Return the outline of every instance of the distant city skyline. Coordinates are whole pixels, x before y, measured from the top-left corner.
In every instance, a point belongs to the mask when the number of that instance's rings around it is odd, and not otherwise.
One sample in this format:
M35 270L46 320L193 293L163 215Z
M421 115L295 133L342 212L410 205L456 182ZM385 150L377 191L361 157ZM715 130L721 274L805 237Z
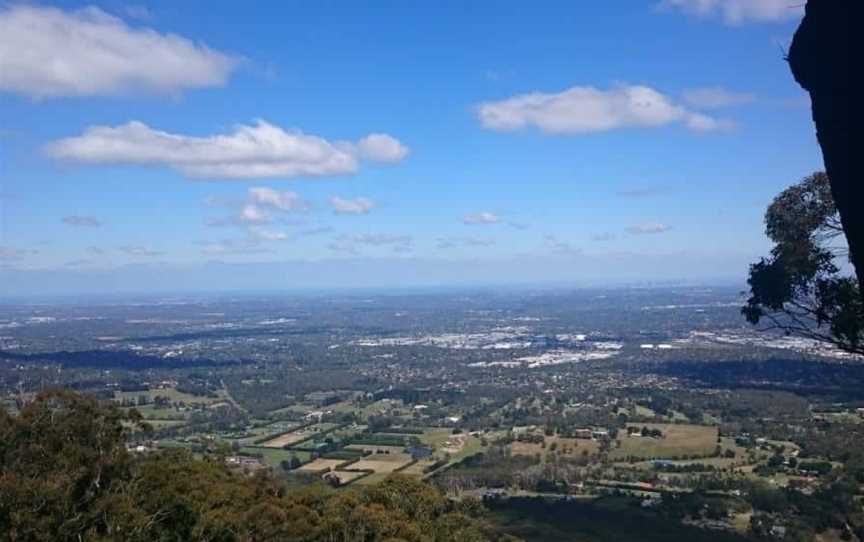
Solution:
M0 15L0 294L266 289L556 283L589 284L664 281L744 282L748 265L770 250L761 224L765 208L779 191L823 167L806 96L792 80L783 53L801 16L803 4L786 0L650 0L622 3L516 2L267 2L254 5L151 2L130 5L108 0L101 2L3 3Z

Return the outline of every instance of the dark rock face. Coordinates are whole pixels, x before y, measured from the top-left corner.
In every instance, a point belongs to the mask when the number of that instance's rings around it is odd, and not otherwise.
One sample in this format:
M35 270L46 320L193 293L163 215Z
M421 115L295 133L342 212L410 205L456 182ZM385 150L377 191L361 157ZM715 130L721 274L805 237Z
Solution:
M850 249L850 255L860 285L864 285L864 198L860 176L860 166L852 168L850 162L850 136L849 125L852 114L850 96L852 67L850 63L851 50L850 27L862 23L860 16L862 0L808 0L805 16L796 32L789 51L788 60L795 79L811 96L813 117L827 173L830 179L833 196L837 206Z

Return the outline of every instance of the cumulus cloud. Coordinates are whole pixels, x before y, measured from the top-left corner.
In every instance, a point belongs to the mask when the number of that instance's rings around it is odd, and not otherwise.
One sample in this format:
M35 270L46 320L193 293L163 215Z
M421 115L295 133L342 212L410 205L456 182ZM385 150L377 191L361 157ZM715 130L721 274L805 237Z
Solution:
M398 140L387 134L377 133L373 133L360 140L357 144L357 148L362 156L373 161L392 163L398 162L404 159L409 153L409 149Z
M756 101L756 96L751 93L731 91L720 87L704 87L685 90L682 94L682 99L691 106L701 109L716 109L749 104Z
M491 212L485 211L466 215L463 218L463 223L467 225L480 225L495 224L501 221L500 217Z
M592 238L593 241L601 242L610 241L615 239L615 235L609 232L606 232L593 235Z
M102 225L102 222L97 218L90 216L71 215L62 218L61 221L65 224L72 226L83 227L98 227Z
M266 187L257 187L248 189L248 198L251 203L283 211L303 211L309 209L309 204L299 196L296 192L286 191L279 191Z
M627 228L628 232L635 235L664 233L670 229L668 225L656 222L645 222L633 225Z
M358 215L363 214L367 214L375 207L375 203L371 199L364 197L359 197L351 199L344 199L340 197L333 197L329 199L334 213L339 214Z
M243 205L237 218L240 223L249 223L253 224L266 223L272 220L271 215L253 203L248 203Z
M749 22L778 22L796 18L802 15L804 2L800 0L663 0L658 6L667 9L677 9L689 14L705 17L713 16L720 17L728 24L737 25Z
M32 5L14 5L0 8L0 90L32 97L37 99L64 96L91 96L147 93L173 95L187 89L223 85L238 63L238 59L174 34L164 34L148 28L131 27L121 20L94 7L68 11L51 7Z
M209 219L207 224L211 226L242 226L266 224L274 221L274 215L280 215L295 212L301 212L309 209L310 204L295 192L291 191L279 191L266 187L256 187L248 189L246 198L242 201L225 200L217 198L209 198L205 200L211 206L221 205L230 207L235 206L239 207L236 214L231 216Z
M238 125L232 133L201 137L170 133L154 129L141 122L133 121L117 126L95 126L87 128L81 135L55 141L47 146L46 151L52 157L67 161L88 164L121 164L170 167L191 178L232 179L315 177L351 174L358 170L358 156L377 161L394 162L397 158L358 152L358 146L348 142L331 142L321 137L305 134L297 130L287 130L259 119L254 125Z
M657 127L680 122L693 131L710 131L724 127L724 122L684 107L658 91L646 86L621 85L607 90L584 86L575 86L558 93L545 93L537 92L519 95L500 101L482 103L477 109L478 118L485 128L498 131L512 131L532 126L550 134L581 134L633 127Z

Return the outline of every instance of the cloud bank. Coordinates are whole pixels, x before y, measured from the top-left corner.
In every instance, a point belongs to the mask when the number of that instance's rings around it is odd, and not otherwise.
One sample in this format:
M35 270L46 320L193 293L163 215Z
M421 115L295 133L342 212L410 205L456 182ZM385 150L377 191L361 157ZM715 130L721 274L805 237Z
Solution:
M9 7L0 7L0 90L39 99L66 96L81 97L148 93L174 95L186 89L224 85L238 62L235 58L174 34L163 34L148 28L135 28L95 7L71 11L33 5L17 5Z
M501 221L500 217L491 212L485 211L466 215L463 218L463 223L467 225L481 225L496 224Z
M575 86L558 93L546 93L536 92L514 96L504 100L481 103L477 109L477 115L483 127L494 131L513 131L533 126L548 134L582 134L636 127L658 127L680 122L693 131L705 132L724 127L724 122L695 111L675 102L669 97L650 87L621 85L607 90L586 86Z
M317 177L351 174L357 172L359 158L382 162L392 163L405 157L409 151L394 138L380 134L369 135L356 144L348 142L331 142L321 137L305 134L298 130L287 130L259 119L254 125L238 125L232 133L202 137L177 134L156 130L141 122L133 121L117 126L95 126L87 128L82 135L54 141L45 148L48 155L60 160L88 164L107 164L160 166L172 168L191 178L214 179L235 179ZM374 137L372 147L368 141L370 137Z

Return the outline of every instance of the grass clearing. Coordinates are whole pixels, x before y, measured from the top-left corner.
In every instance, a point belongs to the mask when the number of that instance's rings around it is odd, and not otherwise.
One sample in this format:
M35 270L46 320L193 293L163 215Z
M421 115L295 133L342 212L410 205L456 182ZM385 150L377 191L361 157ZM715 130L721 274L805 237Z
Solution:
M369 456L351 464L348 468L352 470L372 470L376 473L382 473L389 474L410 463L413 460L409 454L397 454L399 455L390 454L386 455L382 454Z
M118 403L125 399L137 402L138 398L145 395L150 403L158 396L166 397L172 402L182 402L188 404L199 404L210 405L219 402L223 402L227 400L221 390L216 393L217 397L197 396L179 391L174 388L157 388L144 391L116 391L114 395L114 401Z
M340 465L341 465L347 461L343 459L328 459L318 458L301 466L296 470L305 471L317 472L326 470L331 471L336 469Z
M336 424L328 423L321 423L301 428L275 437L260 444L260 446L270 448L283 448L287 446L293 445L305 440L316 437L336 427Z
M306 462L310 460L310 454L302 451L298 451L256 447L244 447L240 449L241 453L252 456L259 456L264 464L270 467L278 468L281 466L281 462L289 459L294 455L302 462Z
M451 428L428 428L420 435L418 435L422 443L431 447L437 449L443 446L445 442L449 440L453 437Z
M380 472L376 472L366 476L362 475L366 473L355 473L361 475L356 477L355 478L357 485L374 485L379 483L386 479L391 473ZM342 475L344 471L336 471L340 476L340 481ZM363 476L362 478L359 476Z
M637 436L627 436L626 431L619 431L620 447L613 447L610 456L613 460L621 460L631 457L646 459L682 459L693 456L704 457L711 456L715 451L717 444L718 429L713 427L685 424L652 424L630 424L629 426L639 429L645 425L650 429L659 429L663 434L663 438L656 438Z
M534 443L514 441L511 445L511 451L513 455L533 456L538 454L545 459L549 455L554 454L560 457L573 458L579 457L587 453L587 455L596 455L599 451L599 443L593 440L561 437L556 436L544 436L545 446L539 443Z

